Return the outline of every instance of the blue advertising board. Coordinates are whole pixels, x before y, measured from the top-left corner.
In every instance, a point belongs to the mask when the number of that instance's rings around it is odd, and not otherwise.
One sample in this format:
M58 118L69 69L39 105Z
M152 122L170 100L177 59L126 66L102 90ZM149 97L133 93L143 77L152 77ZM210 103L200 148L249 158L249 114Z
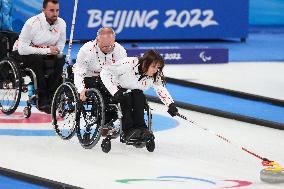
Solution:
M144 52L148 51L149 50L154 49L160 53L163 57L167 64L211 64L228 63L229 59L229 53L227 48L217 47L209 47L211 48L203 47L169 47L171 48L163 47L147 47L143 48L139 47L141 48L127 48L127 55L131 57L132 56L142 56Z
M76 21L74 38L81 40L94 38L99 27L106 26L114 28L117 35L117 39L126 40L154 40L199 39L239 38L246 38L248 31L248 0L206 0L199 1L193 0L156 0L152 1L146 0L108 0L107 2L103 0L79 0L77 17ZM74 1L66 0L60 0L61 17L65 19L68 26L71 26L72 14L74 5ZM68 34L70 31L70 27L68 27Z
M246 38L248 34L248 0L201 0L199 1L193 0L110 0L106 1L102 0L79 0L76 23L75 28L74 39L83 40L87 40L94 39L97 31L99 27L104 26L113 27L117 35L117 39L124 40L176 40L199 39L242 38ZM13 0L14 5L13 18L13 25L14 31L19 32L27 19L41 12L43 0ZM72 19L74 4L75 0L60 0L60 16L67 22L67 36L69 37Z

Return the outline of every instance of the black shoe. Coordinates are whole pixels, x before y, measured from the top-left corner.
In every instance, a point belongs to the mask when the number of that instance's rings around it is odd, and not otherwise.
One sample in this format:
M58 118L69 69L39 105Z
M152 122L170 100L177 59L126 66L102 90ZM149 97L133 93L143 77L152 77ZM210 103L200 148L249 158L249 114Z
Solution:
M111 122L113 122L117 120L117 112L115 110L109 109L111 110L106 111L105 116L105 123L107 124Z
M149 140L154 138L153 132L151 131L147 128L140 128L141 132L141 140L145 141L149 141Z
M50 106L46 107L47 108L43 111L47 114L51 114L51 107Z
M131 129L125 132L124 137L125 140L127 141L139 139L141 136L141 129L135 128L133 129Z
M0 89L13 89L13 83L11 81L7 80L3 81L1 81L0 84Z
M50 105L41 105L43 106L39 106L38 110L39 108L39 110L48 114L51 114L51 109Z

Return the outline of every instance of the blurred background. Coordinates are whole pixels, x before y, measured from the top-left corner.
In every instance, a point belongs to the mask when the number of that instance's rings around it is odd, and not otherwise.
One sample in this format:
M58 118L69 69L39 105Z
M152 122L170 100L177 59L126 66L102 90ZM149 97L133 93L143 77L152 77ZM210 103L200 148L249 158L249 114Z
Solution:
M222 49L218 49L212 52L206 52L203 54L210 54L212 60L206 60L206 63L226 62L228 57L228 61L263 61L272 60L280 61L284 59L282 51L279 51L283 42L284 6L284 0L242 0L236 1L230 0L226 1L218 0L203 1L185 0L177 0L174 4L172 0L158 0L154 1L136 0L137 1L125 0L121 2L113 0L107 2L100 0L79 0L74 37L75 42L83 42L94 39L98 28L102 26L114 27L119 42L123 43L126 48L131 47L144 46L153 47L166 46L182 48L187 47L196 47L200 46L205 47L223 47L229 50L229 55ZM1 0L12 2L12 9L11 26L15 32L20 32L23 25L27 19L41 12L42 4L42 0ZM169 53L174 63L204 63L205 58L200 58L199 55L204 49L194 52L191 50L178 50L174 51L172 50L163 50L162 54ZM66 0L60 0L60 16L67 22L67 37L69 37L74 5L74 1ZM75 46L72 58L75 59L77 50L81 46ZM130 55L135 55L141 53L129 51ZM5 21L5 15L2 10L1 18ZM177 58L175 53L181 54L181 57L177 56ZM237 42L248 42L243 44ZM3 11L5 7L2 6Z
M225 134L257 151L282 161L282 166L284 158L283 150L284 110L284 0L124 0L79 0L71 56L71 64L75 63L78 50L85 42L95 39L97 31L102 26L112 27L115 31L117 41L126 48L128 56L138 56L148 49L157 49L167 62L163 72L167 78L167 88L181 111L191 119L211 129ZM114 153L106 157L98 147L90 151L83 151L76 140L64 141L52 137L56 136L51 125L50 116L33 109L33 115L28 119L23 118L21 110L12 115L6 116L0 112L0 136L2 162L0 166L30 174L79 186L85 188L106 188L105 184L109 184L107 188L125 188L125 185L118 185L117 180L123 176L130 178L155 178L161 175L188 175L205 178L212 178L214 182L224 178L249 180L252 188L283 188L283 185L269 185L259 181L258 169L260 165L248 158L242 157L241 153L216 142L214 137L203 136L203 131L188 126L187 122L166 115L166 108L155 102L160 102L152 90L146 92L153 108L155 121L153 126L157 140L157 151L150 155L133 148L127 148L118 142L114 146ZM27 19L41 12L43 0L0 0L0 30L20 32ZM63 52L67 54L70 31L75 0L60 0L60 17L67 22L67 42ZM182 179L172 183L173 188L185 188ZM124 166L123 161L130 165L145 162L138 167L141 173L131 166ZM21 99L20 110L25 106L25 100ZM0 168L0 185L9 181L2 180ZM138 185L134 188L145 188L144 184ZM202 188L194 185L188 184L194 188ZM171 127L166 127L167 123L172 123ZM161 186L156 188L165 188L161 181ZM116 162L122 162L119 168ZM164 129L160 133L159 127Z
M165 20L170 18L170 16L165 16L165 12L168 10L176 10L177 15L173 16L174 20L180 19L182 24L190 17L188 13L194 9L198 9L203 12L207 9L211 9L215 15L211 18L219 23L219 27L229 29L230 23L234 22L239 25L240 21L245 28L238 28L241 30L245 30L239 36L235 35L227 36L229 37L246 37L248 26L284 26L284 0L245 0L235 1L229 0L224 2L220 0L204 1L179 0L178 4L170 0L162 1L154 1L145 3L143 0L136 0L135 4L131 1L126 0L122 2L112 1L104 2L106 1L94 0L83 1L79 1L78 18L79 22L77 26L82 26L80 30L81 35L77 31L75 38L83 38L88 39L94 37L92 31L96 30L100 26L98 22L94 21L88 28L88 23L92 15L96 13L91 11L101 10L99 18L108 18L108 20L103 20L100 24L103 23L107 24L117 29L116 25L113 21L118 12L124 10L131 11L140 10L140 16L145 9L148 13L152 10L158 11L159 13L151 15L154 17L150 20L158 19L160 26L149 29L156 32L156 28L161 28ZM13 25L14 31L19 32L27 19L41 12L42 4L42 0L31 0L27 1L23 0L13 0ZM65 0L60 0L61 11L61 16L69 23L71 22L74 3L73 1ZM200 27L195 28L187 26L183 29L194 30L202 32L211 27L204 28L202 31ZM117 35L119 39L131 39L131 36L127 37ZM204 12L199 16L200 20L204 20L205 16ZM123 28L127 31L131 31L134 27L128 27ZM192 39L192 36L178 36L182 38ZM149 39L150 37L147 38L147 34L140 39ZM140 29L150 28L144 25ZM208 38L201 35L196 38ZM105 17L106 10L110 11ZM190 14L193 18L197 14ZM220 37L228 37L221 34L220 34ZM221 23L225 23L228 25L222 25ZM161 36L155 36L159 38Z

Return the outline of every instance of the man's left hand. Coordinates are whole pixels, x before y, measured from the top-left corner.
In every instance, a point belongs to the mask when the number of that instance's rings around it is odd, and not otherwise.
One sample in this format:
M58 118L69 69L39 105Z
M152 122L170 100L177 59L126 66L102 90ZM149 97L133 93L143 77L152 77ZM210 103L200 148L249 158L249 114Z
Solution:
M50 46L49 49L50 47L50 54L52 55L56 55L60 53L60 51L58 47L54 46Z

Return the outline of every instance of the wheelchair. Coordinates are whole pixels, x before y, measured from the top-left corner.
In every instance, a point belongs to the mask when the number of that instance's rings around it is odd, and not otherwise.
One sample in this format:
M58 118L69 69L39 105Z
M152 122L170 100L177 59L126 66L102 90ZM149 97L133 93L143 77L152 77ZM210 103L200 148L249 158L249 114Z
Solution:
M121 142L127 145L132 145L138 148L146 147L149 152L153 152L155 148L155 144L154 137L151 130L152 126L152 117L151 110L147 102L145 105L145 115L148 128L153 137L145 139L133 138L127 141L123 137L121 123L122 114L121 109L119 104L105 103L100 91L94 88L86 91L87 101L81 103L81 111L79 111L76 117L76 128L77 136L79 141L83 147L89 149L95 146L99 140L102 134L102 129L108 129L108 132L106 136L102 141L101 146L103 152L108 153L111 149L111 140L116 138L119 136ZM106 119L106 114L112 115L112 117ZM120 123L115 127L113 123L117 121Z
M80 122L85 123L87 131L85 133L84 137L78 137L79 141L84 148L90 148L96 144L99 139L101 132L100 127L104 123L98 121L98 116L102 121L101 116L104 116L104 105L102 99L102 97L97 89L92 89L95 93L100 95L99 97L95 96L89 97L88 96L87 101L83 102L80 101L78 92L72 80L73 76L72 71L72 65L69 65L65 70L67 76L65 80L57 89L54 95L52 102L51 110L52 124L57 135L64 140L71 139L77 131L77 127L80 127ZM86 141L87 132L92 132L93 127L97 128L96 135L91 135L93 136ZM94 104L101 107L100 109L96 109L96 113L94 110L95 106L91 106Z
M128 145L132 145L138 148L146 147L149 152L153 152L155 148L154 136L145 141L140 139L132 139L128 141L124 141L122 134L121 123L122 113L119 104L106 103L101 92L95 88L91 88L86 91L87 100L83 101L79 100L79 96L73 83L69 81L61 84L55 93L52 103L51 111L52 117L52 124L58 136L65 140L72 138L76 134L81 146L86 149L91 149L96 145L102 136L102 130L107 129L108 131L105 137L102 141L101 146L103 152L108 153L111 149L111 140L120 137L120 141ZM152 125L152 117L151 110L147 103L145 106L146 120L149 131L152 133L151 129ZM119 126L114 125L115 121L119 122Z
M21 59L21 56L13 52L12 51L13 45L18 38L18 34L14 32L0 31L0 35L1 39L0 44L0 60L1 58L0 65L0 110L5 114L9 115L15 112L19 105L21 99L22 93L27 93L28 91L29 97L26 106L23 111L24 117L28 119L31 115L31 109L34 104L38 109L38 89L37 78L35 73L32 69L25 67ZM43 55L44 62L45 68L45 74L44 76L47 81L50 77L54 71L54 61L50 60L51 56L47 56ZM57 58L64 58L64 55L58 55ZM25 78L29 78L30 82L26 83L27 82Z
M34 104L37 108L39 107L38 100L39 99L38 94L38 89L37 78L35 72L31 69L24 66L23 62L20 63L11 57L5 57L0 62L1 73L0 78L0 92L1 96L0 101L0 108L3 113L8 115L14 113L19 105L22 93L30 93L23 112L25 118L29 118L31 115L31 109ZM45 80L50 79L50 75L53 74L53 68L54 62L48 59L44 60L45 70ZM25 78L30 78L30 82L26 83ZM59 55L59 58L63 58L62 55Z

